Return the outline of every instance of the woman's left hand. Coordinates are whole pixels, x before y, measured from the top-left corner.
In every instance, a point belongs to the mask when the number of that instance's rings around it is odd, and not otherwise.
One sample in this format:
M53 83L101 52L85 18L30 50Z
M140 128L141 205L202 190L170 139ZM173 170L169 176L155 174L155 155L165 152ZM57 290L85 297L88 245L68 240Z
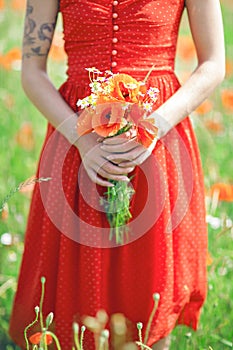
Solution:
M121 167L134 167L143 163L151 154L156 144L156 140L151 144L149 148L144 147L143 145L136 141L136 138L127 139L127 135L122 134L116 137L106 138L102 143L101 148L110 154L107 157L108 160Z

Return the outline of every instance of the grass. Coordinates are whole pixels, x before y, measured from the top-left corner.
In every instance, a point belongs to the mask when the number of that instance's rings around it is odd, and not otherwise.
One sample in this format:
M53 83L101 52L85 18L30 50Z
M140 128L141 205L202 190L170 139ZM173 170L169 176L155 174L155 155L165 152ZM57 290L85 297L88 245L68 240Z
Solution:
M46 122L36 109L29 103L20 86L20 72L17 68L8 70L4 69L0 63L0 97L1 101L0 106L1 127L0 132L0 162L1 166L0 179L0 200L4 197L10 190L35 173L37 161L46 129ZM196 333L185 327L177 327L173 333L171 350L181 349L194 350L208 350L210 345L214 350L224 350L232 349L233 335L233 289L232 285L233 275L233 230L229 227L223 227L214 228L213 222L209 226L209 250L213 261L209 267L209 284L208 297L202 313L199 329ZM206 188L217 182L231 183L233 174L232 149L233 138L232 123L232 110L223 105L220 96L223 88L232 88L232 72L210 98L213 108L204 115L193 114L193 120L200 147L205 177ZM10 233L13 240L11 244L0 243L0 348L8 350L18 349L9 339L7 335L8 322L14 293L16 286L17 275L23 250L23 240L30 200L30 193L19 193L9 200L9 219L0 221L0 237L8 237L4 233ZM23 12L10 9L10 1L4 10L0 10L0 30L2 37L0 44L0 53L5 55L10 49L20 47L22 34ZM233 8L230 0L222 1L228 62L231 62L233 50L232 23L233 17ZM226 223L226 218L233 218L233 207L231 202L208 202L208 213ZM57 88L65 78L65 64L50 60L49 73ZM180 58L177 64L178 73L182 76L183 70L190 69L196 59L186 60ZM206 127L206 120L216 120L222 125L222 130L217 132ZM187 22L184 17L181 30L183 35L188 35ZM27 123L29 132L24 130L25 123Z

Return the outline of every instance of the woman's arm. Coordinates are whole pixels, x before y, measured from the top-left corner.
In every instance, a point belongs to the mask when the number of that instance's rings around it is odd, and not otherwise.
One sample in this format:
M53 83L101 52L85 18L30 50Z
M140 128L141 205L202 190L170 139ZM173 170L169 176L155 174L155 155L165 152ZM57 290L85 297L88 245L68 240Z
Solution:
M22 76L22 85L26 94L33 103L38 109L54 127L58 127L60 125L67 119L70 123L65 123L66 128L62 131L64 136L70 141L72 141L73 135L72 130L74 130L76 120L76 116L71 108L66 103L49 79L46 68L48 55L52 40L56 23L58 11L58 0L28 0L27 5L23 42Z
M224 38L221 11L219 0L186 0L186 3L191 31L197 51L198 63L197 67L185 84L169 99L151 115L155 119L155 123L159 130L159 137L163 137L167 132L181 121L206 99L218 84L223 80L225 73L225 59ZM150 152L144 149L139 145L135 149L135 142L125 142L123 139L119 140L119 145L110 144L114 141L110 139L103 142L107 144L102 148L109 152L124 152L125 159L129 159L133 162L126 162L119 164L122 166L128 166L134 164L140 164L148 157ZM118 155L109 157L113 161L123 157Z
M63 134L70 143L74 145L79 149L83 162L85 168L90 178L95 182L103 186L111 186L110 182L102 178L129 181L125 175L133 169L132 167L120 168L105 159L108 153L101 149L99 143L97 142L98 136L94 133L77 138L76 129L77 116L61 96L49 79L46 68L47 64L47 58L54 32L58 11L58 0L28 0L25 21L25 26L23 42L22 83L24 90L28 97L49 122Z
M221 11L219 0L186 0L186 4L190 26L197 53L198 63L197 67L190 77L178 91L155 112L162 116L170 127L170 128L176 125L197 108L211 93L218 84L224 79L225 73L225 57L224 38Z

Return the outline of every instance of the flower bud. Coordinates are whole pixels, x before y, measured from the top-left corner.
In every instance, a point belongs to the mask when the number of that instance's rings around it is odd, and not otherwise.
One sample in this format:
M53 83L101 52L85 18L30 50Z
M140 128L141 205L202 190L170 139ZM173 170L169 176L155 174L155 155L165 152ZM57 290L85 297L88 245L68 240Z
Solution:
M138 330L142 330L143 326L143 323L142 322L138 322L137 324L137 328Z
M84 325L81 327L81 332L85 332L86 328Z
M44 284L45 284L46 280L46 279L43 275L41 278L41 283Z
M78 334L79 332L79 324L75 322L73 324L73 330L75 334Z
M46 327L48 328L51 324L53 322L53 318L54 316L53 312L50 312L47 317L46 320Z
M154 293L153 296L154 301L159 301L160 299L160 294L158 293Z
M40 310L39 307L40 306L36 306L34 309L34 310L36 314L37 315L38 315Z
M109 330L105 329L101 332L101 336L102 336L106 339L110 338L109 337Z

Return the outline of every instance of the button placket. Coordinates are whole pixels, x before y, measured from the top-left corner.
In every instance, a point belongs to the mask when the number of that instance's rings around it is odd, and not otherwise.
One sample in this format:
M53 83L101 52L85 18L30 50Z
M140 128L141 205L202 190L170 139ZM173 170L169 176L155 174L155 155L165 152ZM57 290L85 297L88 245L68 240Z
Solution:
M119 27L116 23L116 21L118 17L117 9L116 8L119 3L117 0L113 0L112 5L112 11L113 9L112 17L113 33L112 44L111 61L111 67L114 68L118 65L117 64L116 57L118 52L116 49L115 44L119 43L118 42L118 39L116 35L119 29Z

